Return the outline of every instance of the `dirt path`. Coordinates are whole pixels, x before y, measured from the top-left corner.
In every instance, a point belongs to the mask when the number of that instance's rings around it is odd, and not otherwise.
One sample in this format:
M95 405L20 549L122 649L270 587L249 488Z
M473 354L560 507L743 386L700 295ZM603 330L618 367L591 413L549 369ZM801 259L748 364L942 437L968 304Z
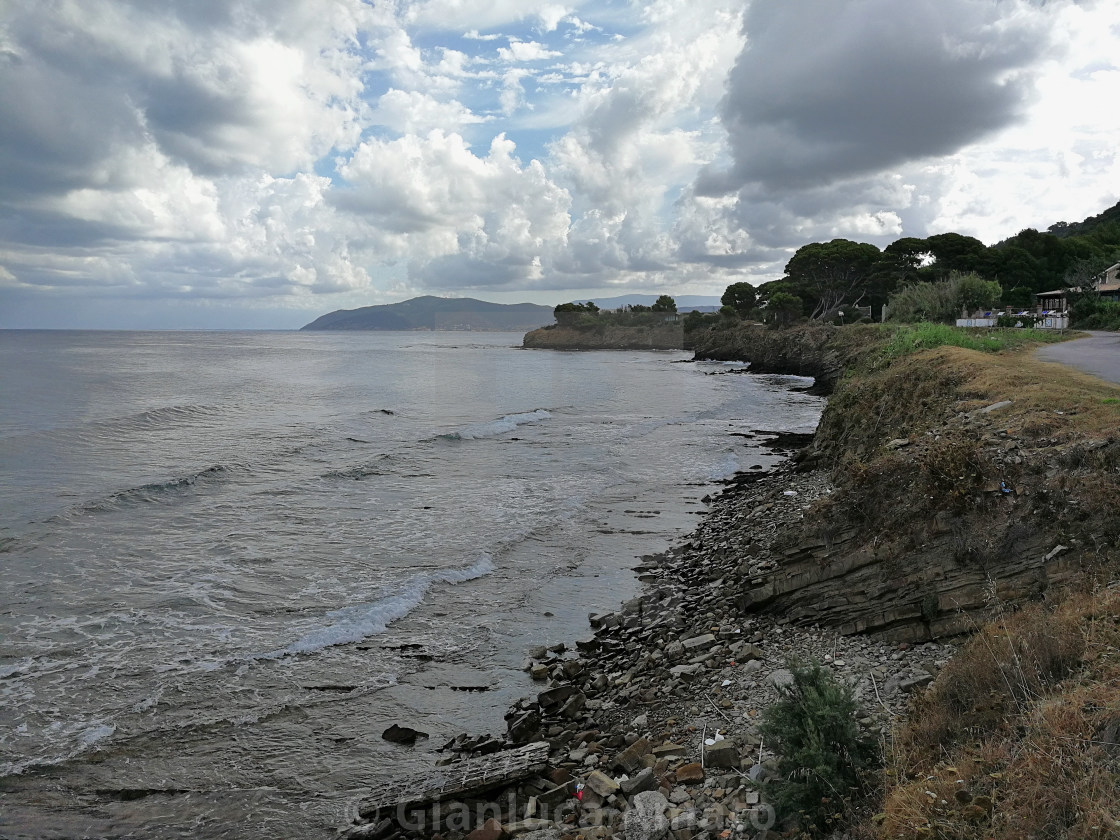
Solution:
M1120 383L1120 333L1092 331L1089 338L1078 339L1058 344L1047 345L1039 349L1036 354L1038 358L1044 361L1061 363L1093 375L1110 382Z

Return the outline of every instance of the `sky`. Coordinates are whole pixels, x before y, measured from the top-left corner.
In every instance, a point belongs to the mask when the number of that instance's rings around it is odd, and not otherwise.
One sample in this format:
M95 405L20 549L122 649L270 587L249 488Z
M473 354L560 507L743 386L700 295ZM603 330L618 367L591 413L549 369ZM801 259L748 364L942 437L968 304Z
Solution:
M1019 231L1094 216L1120 199L1120 0L352 0L0 0L0 328L294 328L335 309L394 302L425 294L547 304L632 293L720 295L728 283L776 280L798 246L839 237L885 246L896 238L954 231L994 243Z

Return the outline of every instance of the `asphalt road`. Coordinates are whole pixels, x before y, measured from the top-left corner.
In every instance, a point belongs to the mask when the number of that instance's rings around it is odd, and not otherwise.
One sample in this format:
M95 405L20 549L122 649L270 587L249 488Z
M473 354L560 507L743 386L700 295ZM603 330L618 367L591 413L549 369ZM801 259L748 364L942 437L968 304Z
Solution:
M1120 383L1120 333L1091 331L1090 337L1044 346L1036 351L1037 357L1044 361L1060 363L1096 376L1109 382Z

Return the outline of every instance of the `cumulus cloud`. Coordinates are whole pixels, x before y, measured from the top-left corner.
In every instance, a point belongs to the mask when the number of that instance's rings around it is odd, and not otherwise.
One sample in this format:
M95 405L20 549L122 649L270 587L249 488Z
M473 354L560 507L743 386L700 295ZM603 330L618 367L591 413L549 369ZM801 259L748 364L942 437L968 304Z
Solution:
M1097 213L1120 197L1120 112L1106 106L1120 97L1120 0L657 0L623 3L586 0L264 0L10 0L0 20L0 325L15 296L30 307L35 294L212 301L254 307L356 305L427 291L554 290L563 297L605 288L717 293L735 279L762 281L778 275L792 248L839 236L885 244L896 237L954 230L994 241L1019 229Z
M8 244L6 262L22 285L68 285L78 275L118 289L211 294L283 294L295 288L326 290L368 281L363 272L340 258L346 248L313 243L299 231L333 222L322 199L305 191L291 211L269 221L245 212L235 194L275 199L283 185L295 185L330 150L351 147L359 137L361 59L352 50L358 28L374 24L368 7L355 0L325 0L314 8L299 2L137 5L109 0L64 1L48 4L17 2L3 23L5 84L0 85L0 172L0 234ZM48 242L54 253L46 259L36 249ZM281 221L293 228L280 236Z
M776 190L841 179L922 158L948 154L1022 118L1033 95L1033 68L1049 47L1048 16L1023 3L988 0L915 0L904 4L883 0L753 0L743 24L748 41L729 76L722 112L734 164L727 170L709 169L699 181L700 191L713 194L756 182Z
M542 60L559 56L560 52L548 49L543 45L534 41L522 41L510 38L508 48L498 48L498 55L502 60L510 62L526 62Z
M710 80L723 78L740 46L735 12L719 3L709 3L704 15L683 4L660 3L656 11L662 20L650 42L620 48L617 63L589 73L578 94L583 114L570 131L550 146L558 177L571 184L578 216L571 235L571 246L554 267L572 282L588 282L588 278L603 277L658 283L672 277L676 246L668 223L678 196L674 187L688 181L699 166L714 155L712 125L689 117L714 107L721 89Z
M386 126L401 134L425 134L429 131L438 128L455 131L466 125L487 122L488 118L477 115L456 100L440 101L429 95L418 91L403 91L395 88L388 91L379 98L377 107L371 118L373 122Z
M476 283L469 278L483 276L480 266L491 264L490 284L496 287L519 280L528 283L535 281L543 255L563 246L568 235L570 194L550 180L541 162L534 160L524 165L515 155L515 145L502 134L494 139L485 157L475 155L461 136L436 130L422 138L411 135L393 141L371 140L363 143L340 171L350 187L335 198L339 207L363 219L370 244L382 259L408 259L412 275L430 288L448 289Z

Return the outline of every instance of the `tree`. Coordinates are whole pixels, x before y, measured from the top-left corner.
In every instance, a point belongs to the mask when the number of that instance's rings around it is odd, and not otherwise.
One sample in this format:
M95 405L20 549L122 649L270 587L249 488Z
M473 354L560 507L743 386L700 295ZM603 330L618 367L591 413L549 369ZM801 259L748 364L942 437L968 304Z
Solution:
M812 243L799 249L785 266L786 279L800 291L808 293L814 302L809 319L828 320L846 303L856 304L865 292L867 279L880 256L880 250L874 245L842 239L835 239L827 243Z
M744 316L754 309L757 303L757 291L749 282L737 282L728 286L721 297L721 304L732 307L739 315Z
M984 270L988 250L984 243L975 238L951 232L927 237L925 242L934 258L933 267L940 276L947 276L951 271L966 272Z
M664 294L659 296L651 308L653 312L672 313L677 313L677 308L676 303L673 297Z
M781 327L787 326L799 317L802 312L802 299L795 295L780 291L774 293L769 296L765 310L765 319L767 323Z
M564 326L576 326L587 316L597 316L600 310L591 300L585 303L565 303L557 305L554 309L554 314L557 324Z

